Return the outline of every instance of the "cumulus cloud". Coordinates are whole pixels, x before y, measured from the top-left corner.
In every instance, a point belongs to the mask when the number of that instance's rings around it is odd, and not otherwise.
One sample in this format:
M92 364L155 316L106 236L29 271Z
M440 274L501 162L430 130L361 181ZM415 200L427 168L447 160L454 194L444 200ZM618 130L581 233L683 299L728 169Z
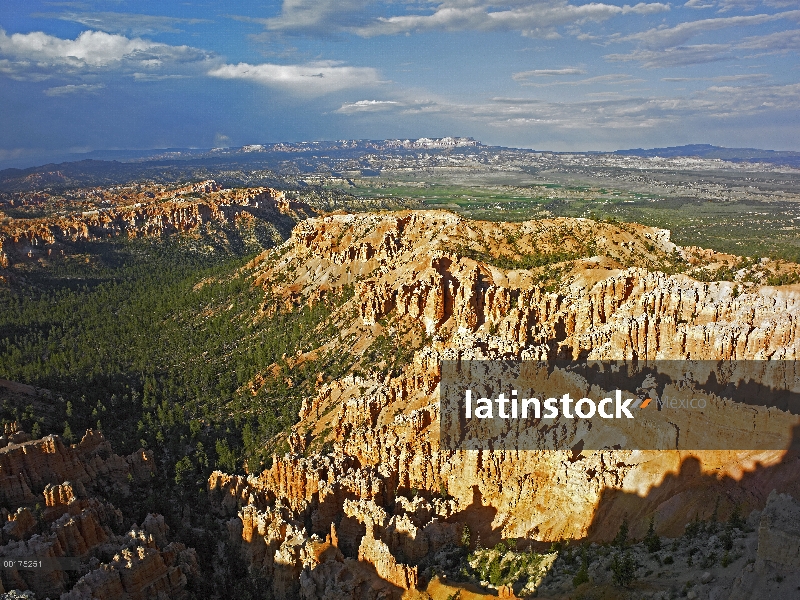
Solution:
M308 96L319 96L343 90L370 87L382 83L377 70L370 67L354 67L331 61L322 61L299 65L262 64L252 65L245 63L223 65L208 72L209 76L227 79L241 79L251 81L271 87L279 88L294 94Z
M44 94L51 97L58 96L74 95L79 94L95 93L106 87L104 84L69 84L67 85L52 87L44 90Z
M329 33L333 31L347 31L366 37L428 31L519 31L531 37L554 38L559 35L555 28L562 25L605 20L617 15L637 14L644 15L667 11L670 7L668 3L654 2L620 6L595 2L579 5L570 4L567 0L543 1L499 0L446 0L433 3L432 13L382 16L377 12L390 3L372 2L368 0L284 0L281 13L278 17L262 20L267 29L299 33Z
M0 54L21 60L29 60L48 65L93 66L106 66L133 54L150 50L154 45L141 39L129 39L123 36L106 34L102 32L90 31L83 32L74 40L62 39L38 31L26 34L15 33L9 37L3 30L0 34Z
M73 40L60 38L40 32L8 34L0 28L0 71L16 79L41 80L60 72L74 73L83 71L130 67L141 69L157 69L165 66L202 62L210 57L209 53L187 46L173 46L137 38L130 38L98 31L85 31Z

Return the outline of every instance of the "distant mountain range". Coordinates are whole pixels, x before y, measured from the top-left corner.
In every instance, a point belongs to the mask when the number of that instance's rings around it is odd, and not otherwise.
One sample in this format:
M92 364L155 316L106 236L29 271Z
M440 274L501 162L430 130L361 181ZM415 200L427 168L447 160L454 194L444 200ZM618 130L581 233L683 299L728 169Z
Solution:
M280 187L297 185L297 178L309 173L359 169L363 175L378 175L382 166L375 166L375 157L435 155L445 153L455 156L461 154L474 155L482 162L493 160L497 152L521 155L539 153L595 156L612 155L651 158L697 157L735 162L758 162L800 168L800 152L721 147L705 144L697 144L663 148L618 150L614 152L555 152L487 146L469 137L446 137L410 139L321 141L261 144L229 148L196 149L178 148L143 150L99 150L88 153L67 155L41 166L0 170L0 192L26 191L48 188L54 189L96 185L105 186L140 180L168 183L213 178L228 186L262 185ZM5 166L18 166L6 161Z
M645 157L662 157L666 158L681 157L691 157L712 158L736 162L748 161L792 165L800 165L800 152L764 150L751 148L730 148L715 146L707 144L691 144L681 146L647 149L640 148L616 151L612 154Z
M241 147L207 148L173 148L140 150L134 149L97 150L83 153L55 154L47 158L49 165L77 162L90 160L97 161L142 162L229 158L244 155L256 155L290 153L311 153L323 151L350 152L378 151L382 152L431 150L437 151L467 148L484 147L481 143L469 137L431 138L372 140L347 140L325 141L285 142L246 145ZM24 169L28 166L24 159L17 158L0 162L0 167Z

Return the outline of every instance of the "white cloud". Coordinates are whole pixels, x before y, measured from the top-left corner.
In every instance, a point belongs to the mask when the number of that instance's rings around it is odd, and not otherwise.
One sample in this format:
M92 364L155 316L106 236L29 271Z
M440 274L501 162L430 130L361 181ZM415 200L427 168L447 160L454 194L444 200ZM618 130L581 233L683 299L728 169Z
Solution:
M734 10L747 11L754 10L762 5L774 8L785 8L797 5L797 0L688 0L684 5L684 7L698 9L717 8L719 13L724 13Z
M585 131L589 129L614 130L637 130L678 125L684 126L693 119L706 124L709 119L736 119L764 113L773 114L777 111L791 113L800 109L800 84L767 86L713 86L693 94L681 97L625 97L606 94L585 100L553 102L535 98L494 97L488 102L471 105L440 101L426 107L426 112L437 114L439 119L449 119L461 124L470 122L508 131L544 128L565 131Z
M495 103L511 105L520 105L543 104L544 101L534 98L526 98L504 97L494 97L490 100Z
M48 65L91 66L96 67L109 65L135 53L150 50L155 45L140 39L129 39L123 36L94 31L83 32L74 40L62 39L38 31L26 34L15 33L10 36L1 30L0 35L0 51L3 55L22 60L29 60Z
M369 5L373 4L373 0L284 0L280 16L274 18L261 20L269 30L310 33L329 34L333 31L365 23L365 16Z
M755 73L753 74L741 74L710 77L669 77L661 78L661 81L670 82L706 81L721 82L757 81L769 79L771 75L764 73Z
M643 82L645 80L636 78L628 74L622 73L613 73L611 74L600 75L582 79L569 81L559 80L542 83L525 81L521 85L540 88L562 86L575 86L601 84L610 85L626 85Z
M759 36L754 36L743 39L738 45L738 48L750 50L759 50L766 54L774 54L783 53L800 50L800 30L787 30Z
M63 13L39 13L32 15L33 17L55 19L78 23L92 29L112 33L125 33L138 36L162 33L178 33L182 31L177 25L192 25L211 22L205 19L184 18L128 13L106 12L87 13L65 12Z
M670 4L668 3L651 2L650 3L641 2L633 6L625 5L622 8L622 14L627 14L632 13L644 15L665 12L670 10Z
M746 11L753 10L758 7L760 3L759 0L720 0L717 4L720 13L727 12L733 10L742 10Z
M44 90L45 95L53 97L54 96L60 96L80 94L90 93L94 93L106 87L104 84L70 84L66 85L53 87Z
M8 34L0 28L0 71L16 79L43 80L59 72L78 73L82 71L118 68L156 69L170 65L184 65L208 60L211 54L188 46L173 46L137 38L133 38L96 31L85 31L73 40L60 38L40 32Z
M586 70L581 68L571 67L556 69L540 69L514 73L511 78L518 81L523 80L527 80L533 77L547 77L558 76L581 75L586 74Z
M365 0L284 0L279 17L260 20L268 29L299 33L329 34L338 31L347 31L366 37L428 31L519 31L531 37L552 38L560 37L554 27L590 21L602 21L617 15L638 14L643 15L669 11L669 3L654 2L620 6L598 2L574 5L565 0L544 1L500 0L449 0L421 3L431 5L432 13L380 16L378 11L394 3Z
M666 27L656 28L619 38L615 41L636 41L646 48L655 49L662 49L679 46L700 33L733 27L754 26L786 18L793 19L800 18L800 11L790 11L782 13L713 18L684 22L672 27Z
M259 64L252 65L245 63L223 65L208 72L209 76L227 79L240 79L252 81L271 87L283 89L294 94L308 96L317 96L348 89L356 89L374 86L382 83L377 70L370 67L360 67L346 66L333 61L322 61L300 65Z
M713 8L716 4L707 2L704 0L688 0L684 5L684 7L696 9L700 9Z
M641 3L621 7L597 2L581 5L573 5L564 0L550 2L540 2L526 3L512 8L507 2L503 5L490 2L471 2L464 6L439 5L432 15L408 15L379 18L367 25L354 30L361 35L369 36L438 30L452 31L465 30L490 31L519 31L530 37L552 38L559 36L554 28L558 26L589 21L602 21L617 15L630 13L647 14L669 10L669 5L661 3Z
M684 46L662 50L635 50L626 54L610 54L603 56L607 61L618 62L639 61L644 68L662 68L693 65L729 59L728 51L731 47L726 44L702 44L700 45Z
M360 113L369 112L378 112L395 109L403 105L398 101L378 100L360 100L352 103L346 103L334 112L345 114Z
M188 75L174 74L161 74L137 72L133 72L132 77L137 81L159 81L175 79L184 79L189 77Z
M765 112L786 111L800 111L800 83L793 84L765 86L711 86L697 98L696 103L710 116L721 118L737 117Z
M754 73L750 74L741 74L717 76L709 79L712 81L717 82L735 82L758 81L769 79L773 76L769 74L765 73Z
M753 10L760 7L761 4L774 8L786 8L799 5L797 0L720 0L716 3L721 13L727 12L731 10Z
M494 128L510 130L547 128L556 130L617 129L634 129L651 128L664 123L672 118L668 111L657 99L605 96L588 100L569 102L550 102L534 98L494 98L488 103L472 107L464 106L441 107L441 112L460 120L476 121Z
M612 62L629 61L638 61L646 68L672 67L706 63L734 58L732 52L736 50L755 50L757 55L786 53L800 50L800 30L785 30L762 35L746 37L737 43L682 45L686 40L701 33L731 27L755 26L784 19L800 20L800 10L793 10L769 15L765 14L707 19L681 23L673 27L657 28L623 37L617 37L613 41L639 41L639 47L628 53L617 53L606 55L605 59Z

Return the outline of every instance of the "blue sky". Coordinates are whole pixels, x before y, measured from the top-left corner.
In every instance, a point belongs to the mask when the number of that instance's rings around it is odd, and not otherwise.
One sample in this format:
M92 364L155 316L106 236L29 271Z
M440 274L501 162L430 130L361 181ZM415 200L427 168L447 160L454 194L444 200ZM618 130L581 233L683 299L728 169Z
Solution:
M53 1L5 0L0 5L0 162L36 162L57 153L126 148L211 147L319 139L472 136L488 144L559 150L602 150L695 143L800 150L800 2L789 0L690 0L686 2L654 2L487 0L286 0L282 2L177 2L142 0Z

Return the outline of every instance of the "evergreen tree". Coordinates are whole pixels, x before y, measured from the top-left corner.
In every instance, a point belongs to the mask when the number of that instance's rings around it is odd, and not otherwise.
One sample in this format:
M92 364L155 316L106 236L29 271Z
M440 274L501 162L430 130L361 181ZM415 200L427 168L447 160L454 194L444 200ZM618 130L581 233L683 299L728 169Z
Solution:
M627 587L636 579L636 567L635 562L628 549L623 553L620 551L615 554L612 560L611 565L612 574L615 585Z
M629 529L627 518L625 518L622 523L618 531L618 533L613 541L613 545L623 549L627 544Z
M661 541L659 537L655 532L654 527L654 516L651 516L647 533L643 541L649 552L652 553L657 552L661 547Z

